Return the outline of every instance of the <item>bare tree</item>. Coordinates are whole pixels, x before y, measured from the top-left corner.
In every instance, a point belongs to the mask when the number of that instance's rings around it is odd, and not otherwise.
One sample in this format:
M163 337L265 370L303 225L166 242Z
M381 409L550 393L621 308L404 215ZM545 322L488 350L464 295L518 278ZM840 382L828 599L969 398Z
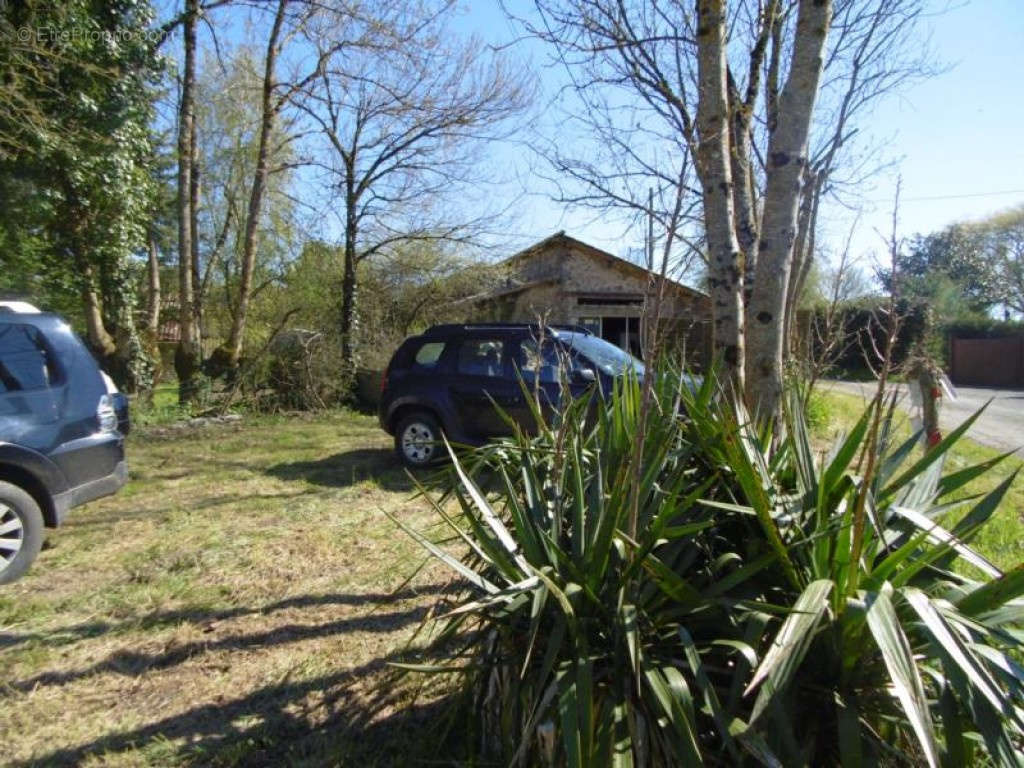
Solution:
M175 366L179 383L179 401L183 404L191 403L198 397L202 358L201 341L195 301L196 278L194 273L193 252L195 216L198 205L198 186L193 181L195 133L195 104L197 36L200 8L198 0L185 0L185 9L181 20L184 54L178 115L177 153L178 157L178 208L179 320L180 337L175 356Z
M673 129L680 145L693 155L704 204L703 218L708 258L708 281L714 310L714 339L739 394L744 391L746 353L743 278L746 254L752 257L755 244L766 245L765 286L754 291L755 319L763 328L750 388L763 412L776 412L781 382L781 346L784 305L809 131L831 16L832 2L799 2L795 19L775 1L752 12L749 2L737 4L746 19L730 19L725 0L699 0L695 16L658 0L534 0L542 23L524 22L530 31L555 46L563 60L585 68L579 87L616 83L632 92L654 115ZM764 67L769 151L760 201L755 200L753 128ZM734 77L733 62L745 50L746 81ZM766 230L758 226L758 201L764 213Z
M622 106L615 92L622 80L620 72L605 72L587 66L582 45L565 45L553 49L570 82L560 90L559 96L568 96L577 107L549 110L557 125L538 125L529 137L529 146L542 160L530 173L551 183L555 201L572 207L590 209L604 221L620 219L626 227L655 227L660 233L670 232L674 251L668 255L667 275L679 280L691 275L702 263L705 248L700 197L688 143L677 126L649 117L643 105ZM649 248L638 248L624 257L654 272L657 268ZM674 215L676 200L686 200L678 216Z
M208 11L226 4L227 0L209 0L205 3L195 0L184 0L182 9L159 28L159 44L163 44L177 28L181 29L183 52L182 68L179 77L179 92L177 110L177 165L178 270L179 274L178 317L180 336L175 355L175 365L179 386L179 403L190 404L198 398L201 387L203 357L201 331L202 310L198 273L199 249L198 243L199 183L197 158L196 105L197 34L199 22Z
M197 32L199 23L211 9L229 4L227 0L184 0L183 10L164 24L160 30L165 36L181 27L184 55L179 87L177 156L178 160L178 258L179 278L178 315L180 338L175 357L175 366L179 381L179 399L183 404L192 402L198 397L203 365L202 324L203 320L202 301L206 282L201 269L202 257L199 228L201 185L196 111L197 67ZM280 52L281 32L289 0L279 0L268 40L264 85L265 95L261 117L257 168L252 185L247 223L251 222L252 237L245 240L243 276L239 306L227 346L229 360L237 362L251 287L251 266L256 247L255 233L268 169L269 144L277 113L272 99L268 100L266 91L278 86L274 79L276 59Z
M856 118L872 100L920 72L914 57L901 56L922 10L920 0L837 0L833 2L700 0L693 15L682 6L662 0L534 0L535 16L518 18L529 32L550 44L569 74L568 91L581 94L572 106L594 114L593 104L606 103L598 135L603 144L612 124L625 129L623 142L637 136L638 125L663 158L686 151L694 157L702 198L709 285L715 317L714 341L740 391L745 391L752 408L771 418L778 417L786 329L792 318L792 302L808 272L814 250L817 212L823 195L838 191L834 173L857 131ZM567 178L582 188L581 196L604 194L621 203L622 167L563 162L572 169ZM656 172L637 161L628 168L630 185L641 188L644 174L661 181L678 162L673 158ZM863 163L849 163L843 180L850 184L867 169ZM597 98L592 91L612 94Z
M927 9L917 0L871 0L864 2L836 0L832 32L817 112L811 136L811 151L804 181L804 190L786 304L786 326L792 330L796 300L800 297L816 256L818 214L823 197L829 197L856 208L857 192L864 181L887 165L886 159L879 156L878 145L863 135L861 119L880 98L897 90L912 81L936 75L940 70L929 47L918 35L919 22ZM786 338L794 337L790 329Z
M261 113L255 170L253 175L246 219L242 258L242 269L237 301L229 336L222 350L226 366L233 369L237 366L241 353L248 307L251 294L253 268L255 260L258 227L263 196L269 172L269 161L271 137L275 129L278 113L283 105L282 96L275 97L277 60L280 53L281 40L288 0L279 0L267 40L260 105Z
M346 48L366 46L370 43L365 31L354 38L346 31L352 27L351 21L363 13L362 4L338 4L330 8L312 0L278 0L267 36L263 61L255 162L250 183L241 250L237 295L232 303L232 320L228 338L213 356L214 369L236 369L241 357L249 305L253 295L253 278L255 269L262 209L270 175L292 166L283 156L288 148L303 132L295 130L295 120L285 115L286 110L294 106L296 98L323 75L325 65L333 55ZM319 45L316 56L299 56L300 63L284 77L277 71L286 46L292 44L304 49L312 40ZM331 31L329 43L321 35L324 30Z
M325 140L320 163L336 193L343 233L340 321L342 353L346 366L354 367L357 265L367 258L387 255L395 246L412 241L468 242L488 216L466 211L458 196L468 197L468 183L481 181L479 154L483 144L502 135L502 128L527 105L531 94L527 79L505 56L490 52L476 40L459 45L446 27L450 3L422 9L384 0L366 8L367 15L359 20L376 39L374 45L330 50L319 77L306 88L302 107ZM439 210L443 202L449 212Z
M862 277L851 249L852 240L860 224L860 218L856 217L849 231L844 246L827 278L824 303L809 310L807 325L801 330L792 325L788 332L799 344L798 352L804 381L803 400L806 405L818 381L829 372L857 341L857 335L847 327L844 307L862 291Z
M900 302L904 298L905 276L899 268L907 241L900 234L899 216L902 187L902 177L898 177L896 186L892 211L890 231L886 233L877 232L887 247L886 255L889 276L887 296L872 312L866 327L858 329L858 340L866 365L878 381L878 398L882 397L894 367L896 342L906 319L906 313ZM876 271L881 271L883 264L878 262ZM880 345L879 334L882 340Z
M780 407L783 383L782 352L786 329L785 312L790 273L797 236L798 216L805 175L811 121L823 67L826 40L833 10L830 2L800 2L789 74L779 96L774 124L769 126L765 192L754 285L749 302L748 399L754 407L769 415L775 415Z

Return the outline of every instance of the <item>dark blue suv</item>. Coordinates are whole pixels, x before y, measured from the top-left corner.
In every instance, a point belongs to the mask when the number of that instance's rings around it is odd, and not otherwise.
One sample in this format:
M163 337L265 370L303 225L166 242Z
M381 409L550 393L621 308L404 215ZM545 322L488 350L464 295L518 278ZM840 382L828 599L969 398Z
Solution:
M613 378L631 368L642 375L644 365L626 352L579 326L541 326L525 324L479 324L471 325L439 325L405 341L394 354L383 377L379 417L382 428L394 437L396 453L407 466L418 467L433 463L444 451L439 442L442 431L450 442L474 445L512 430L493 404L497 404L513 421L530 431L535 425L519 379L540 397L542 406L556 407L566 388L574 398L596 385L608 393Z
M43 541L44 527L57 527L71 508L115 492L127 479L123 439L128 430L128 403L70 327L57 315L39 312L23 302L0 302L0 584L11 582L23 574L38 555Z

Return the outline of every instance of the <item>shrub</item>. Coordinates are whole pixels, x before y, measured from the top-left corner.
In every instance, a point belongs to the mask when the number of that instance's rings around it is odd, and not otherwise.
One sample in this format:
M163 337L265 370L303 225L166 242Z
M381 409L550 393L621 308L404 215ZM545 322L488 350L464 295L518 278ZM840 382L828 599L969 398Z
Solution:
M625 378L607 401L576 400L547 422L536 406L537 436L521 432L454 464L452 493L461 512L451 516L438 500L435 508L468 553L460 559L413 530L407 531L466 580L469 592L446 617L440 640L451 644L452 663L429 669L458 672L462 683L459 722L471 724L463 745L469 756L518 764L598 765L916 763L963 765L981 758L1015 765L1020 738L1023 671L1014 660L1024 605L1024 567L1003 575L967 545L1001 500L1012 477L982 498L950 503L949 496L995 462L940 476L941 458L972 420L923 457L911 460L916 441L893 443L890 409L877 400L823 461L815 463L803 416L792 403L787 415L788 437L770 454L771 436L753 429L745 413L715 392L712 374L693 392L669 371L652 377L649 398L641 382ZM967 509L950 531L934 522L956 507ZM953 569L959 560L980 574L972 579Z
M807 400L804 412L804 417L808 427L813 431L826 427L829 423L830 419L830 413L827 401L822 393L813 389Z

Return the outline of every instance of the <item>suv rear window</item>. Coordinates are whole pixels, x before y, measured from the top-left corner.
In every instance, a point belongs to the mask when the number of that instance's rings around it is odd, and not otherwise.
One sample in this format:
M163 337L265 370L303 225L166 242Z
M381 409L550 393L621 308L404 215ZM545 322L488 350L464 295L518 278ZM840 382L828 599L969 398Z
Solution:
M416 369L429 370L437 367L445 346L444 342L425 342L417 351L414 357L412 367Z
M39 331L34 326L18 324L0 324L0 388L0 392L25 391L43 389L59 383L59 372Z

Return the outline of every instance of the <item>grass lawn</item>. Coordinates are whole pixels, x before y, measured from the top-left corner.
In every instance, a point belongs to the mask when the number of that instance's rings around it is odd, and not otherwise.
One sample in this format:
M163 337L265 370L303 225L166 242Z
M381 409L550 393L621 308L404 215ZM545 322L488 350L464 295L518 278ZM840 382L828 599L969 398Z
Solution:
M412 487L373 418L339 412L314 418L265 418L184 431L150 427L129 437L130 483L117 495L73 511L25 579L0 589L0 760L4 765L392 765L413 753L426 754L433 724L431 702L421 695L413 702L412 680L396 687L381 685L390 670L385 663L404 644L448 586L448 572L431 564L419 571L426 554L382 513L384 508L427 530L435 519L423 501L411 501Z
M972 545L1000 568L1005 570L1018 565L1024 557L1024 475L1018 473L991 522L981 530ZM816 437L830 445L839 432L849 429L863 413L865 403L861 397L825 390L821 395L829 415L828 423L815 429ZM963 437L951 450L947 457L944 472L949 473L999 456L1001 451L981 445ZM1018 458L1012 456L1005 459L984 475L968 484L956 496L961 497L986 493L1024 465ZM901 420L900 433L909 438L910 430L908 421L904 416ZM949 513L954 520L965 514L966 507Z
M437 521L392 455L389 439L370 417L345 412L313 417L275 417L183 430L159 426L178 415L172 402L164 397L129 439L131 482L117 495L74 511L26 578L0 590L0 760L5 765L83 764L93 766L404 764L413 756L429 758L437 736L440 689L435 681L429 692L412 690L422 677L391 685L388 665L450 585L450 577L384 515L385 508L428 533ZM991 527L978 540L979 549L1004 569L1021 561L1024 479L1017 478ZM815 430L822 443L853 423L863 407L858 397L825 393L829 423ZM998 454L966 440L950 456L946 467L968 466ZM985 492L1022 463L1013 458L970 486L970 492Z

